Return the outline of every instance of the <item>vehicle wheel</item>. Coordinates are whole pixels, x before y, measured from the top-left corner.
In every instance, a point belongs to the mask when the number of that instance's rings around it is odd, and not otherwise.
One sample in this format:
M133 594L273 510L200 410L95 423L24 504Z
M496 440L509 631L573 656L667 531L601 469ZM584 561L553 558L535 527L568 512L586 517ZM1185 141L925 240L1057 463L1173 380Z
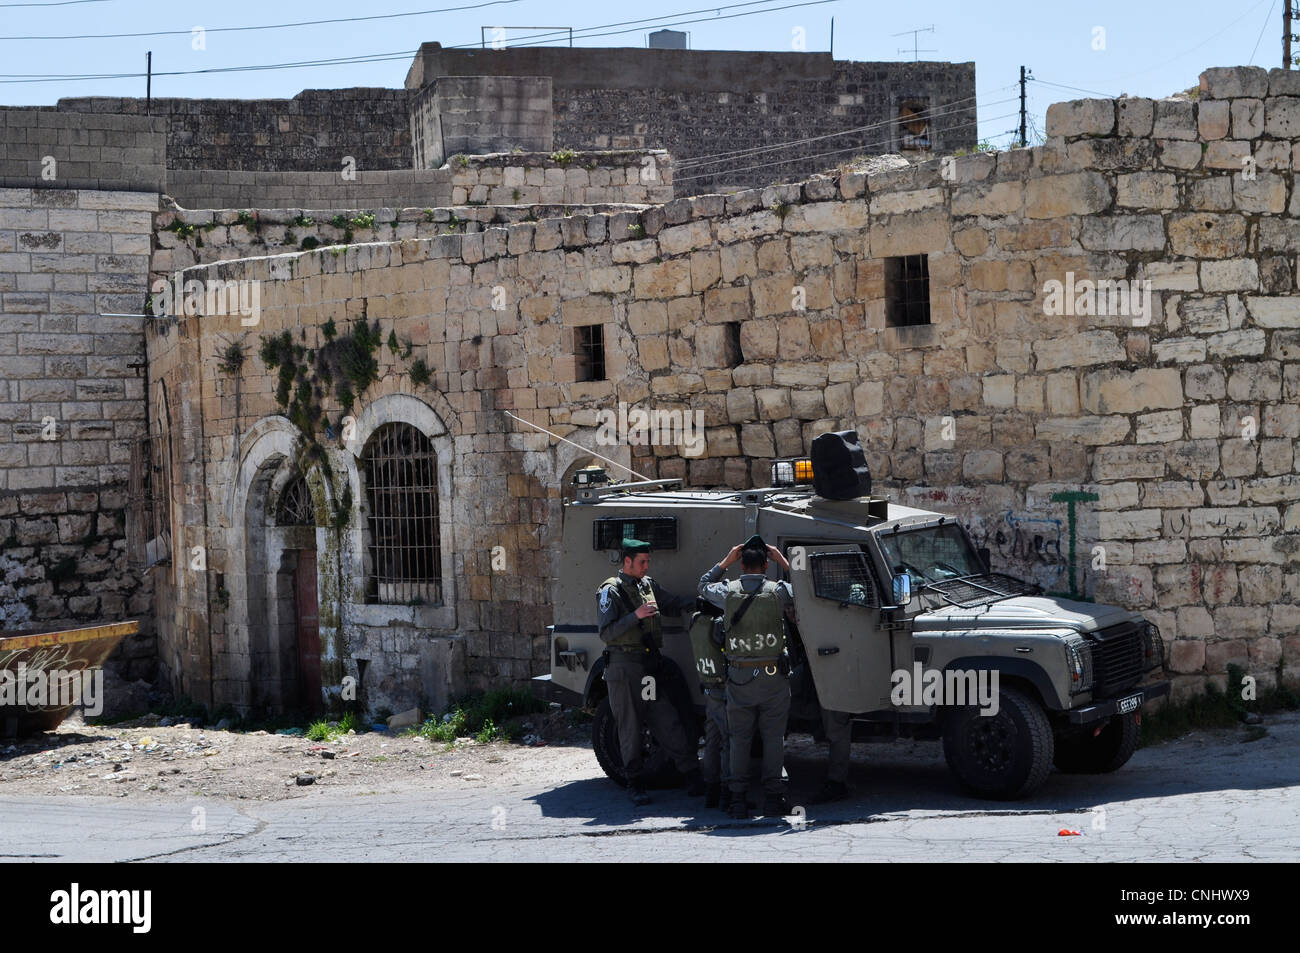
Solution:
M956 710L946 719L943 730L943 749L949 767L967 789L978 796L993 799L1017 799L1028 795L1044 781L1050 771L1053 758L1053 736L1046 715L1038 702L1016 688L1000 688L998 714L990 716L981 715L978 708L967 707Z
M626 786L627 780L625 775L617 733L617 727L607 695L601 699L595 711L592 726L592 744L598 763L607 776L621 786Z
M1137 749L1140 738L1140 712L1134 712L1112 716L1099 733L1094 735L1091 730L1058 737L1055 742L1055 766L1064 773L1079 774L1095 774L1112 772L1123 766Z
M606 775L622 787L627 784L618 736L617 725L607 696L602 698L596 709L592 725L592 742L597 761ZM647 787L675 786L680 780L680 775L664 750L655 739L647 727L642 727L643 781ZM681 712L679 707L679 712L689 736L690 727L696 724L693 712ZM690 721L684 721L689 714Z

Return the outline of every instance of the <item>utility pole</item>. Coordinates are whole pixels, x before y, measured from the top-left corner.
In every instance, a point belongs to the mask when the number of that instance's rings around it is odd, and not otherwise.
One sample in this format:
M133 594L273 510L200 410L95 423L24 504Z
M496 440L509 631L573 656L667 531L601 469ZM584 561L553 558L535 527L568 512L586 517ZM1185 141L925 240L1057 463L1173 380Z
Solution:
M1020 75L1019 84L1020 88L1019 139L1021 148L1025 148L1027 144L1027 111L1026 98L1027 80L1032 78L1032 73L1027 71L1026 67L1022 65L1020 69Z
M151 114L151 70L152 52L148 50L147 55L146 103L146 114Z
M1283 68L1289 70L1292 65L1292 54L1291 50L1292 36L1292 0L1284 0L1283 19Z

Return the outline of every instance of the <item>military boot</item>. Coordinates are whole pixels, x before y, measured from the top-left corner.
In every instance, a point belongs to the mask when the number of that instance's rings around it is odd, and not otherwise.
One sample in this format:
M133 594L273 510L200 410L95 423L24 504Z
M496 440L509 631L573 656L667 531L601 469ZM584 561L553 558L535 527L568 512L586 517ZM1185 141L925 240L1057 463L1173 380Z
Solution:
M651 798L645 789L644 784L640 778L629 778L627 788L627 794L633 805L639 806L643 806L651 802Z
M721 785L717 782L708 783L705 793L704 808L715 808L719 806L721 794Z
M733 793L728 808L728 816L735 819L747 819L751 816L749 806L744 795L740 795Z
M725 813L728 812L733 799L733 796L730 788L724 785L720 789L717 805L716 806Z

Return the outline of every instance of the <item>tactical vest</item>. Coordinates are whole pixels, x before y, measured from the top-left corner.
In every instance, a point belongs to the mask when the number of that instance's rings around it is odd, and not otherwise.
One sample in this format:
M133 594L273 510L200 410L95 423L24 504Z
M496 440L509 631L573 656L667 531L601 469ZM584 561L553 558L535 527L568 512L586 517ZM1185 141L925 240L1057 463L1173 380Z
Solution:
M614 585L613 601L623 610L623 614L634 611L646 602L653 600L653 586L649 577L643 577L639 585L632 586L624 584L619 577L615 576L604 581L599 589ZM647 618L637 620L637 624L629 628L620 635L606 640L606 644L612 646L642 646L642 634L649 634L657 646L663 646L661 616L657 614ZM618 597L621 591L623 598Z
M692 616L689 633L700 683L707 685L717 685L723 682L726 662L723 652L711 639L715 619L707 613L697 612Z
M727 660L732 663L743 663L755 660L776 658L782 655L785 649L784 613L777 595L777 583L766 580L739 622L733 625L731 620L750 594L743 589L740 579L728 582L725 610L726 627L725 652Z

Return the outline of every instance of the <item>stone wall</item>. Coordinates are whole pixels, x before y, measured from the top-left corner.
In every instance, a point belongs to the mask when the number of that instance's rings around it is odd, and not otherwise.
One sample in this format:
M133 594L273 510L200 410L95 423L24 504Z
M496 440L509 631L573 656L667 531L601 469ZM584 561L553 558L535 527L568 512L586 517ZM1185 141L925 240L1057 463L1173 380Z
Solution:
M82 114L23 107L0 107L0 187L56 189L92 189L161 192L166 176L165 123L160 119L139 116Z
M514 224L486 231L224 263L190 273L263 282L264 308L255 341L287 329L309 350L324 346L322 326L366 316L413 350L381 349L379 382L356 398L359 420L418 420L447 464L443 545L450 591L440 614L365 605L356 588L365 514L353 512L334 547L341 582L331 663L337 676L363 651L393 701L414 698L427 674L416 630L442 649L440 676L483 686L544 671L562 477L581 454L506 418L506 410L593 447L598 412L627 404L703 412L708 450L693 459L668 446L616 448L637 471L702 487L764 485L771 457L804 453L815 433L853 426L861 434L878 488L892 498L962 516L995 564L1048 587L1138 609L1162 627L1178 694L1195 690L1237 661L1265 682L1300 676L1300 510L1296 458L1300 426L1295 158L1300 133L1290 73L1209 70L1200 100L1096 100L1052 106L1045 147L935 161L870 176L850 170L785 186L678 200L648 209ZM149 367L202 390L203 466L194 476L215 498L200 529L236 560L242 436L272 425L292 431L274 395L276 375L253 354L233 376L216 371L229 326L195 317L180 326L193 356ZM928 255L930 325L892 328L887 320L891 258ZM361 500L356 442L323 436L330 467L320 492L337 500L345 485ZM1086 282L1123 279L1150 293L1150 310L1137 316L1087 304ZM578 381L574 327L604 327L606 380ZM203 601L203 586L187 577L177 589L191 624L238 624ZM1053 282L1079 294L1071 309L1055 307ZM492 568L495 546L504 549L508 571Z
M260 100L155 98L149 103L140 98L104 97L65 98L58 101L57 109L62 112L119 114L143 117L147 115L162 121L166 134L167 168L182 170L225 170L278 172L336 172L350 155L358 172L412 168L407 91L402 89L348 88L303 91L291 99Z
M677 195L691 195L795 180L862 154L897 153L908 144L897 121L901 107L908 104L930 112L929 154L939 155L973 147L976 143L975 64L835 61L830 54L606 48L525 47L499 50L443 49L438 43L425 43L407 75L406 86L415 92L450 77L549 77L552 87L555 146L579 149L632 148L667 149L682 166L675 184ZM720 159L719 155L771 146L769 151ZM852 129L844 136L824 137Z
M166 192L182 207L201 209L248 209L309 208L333 210L427 208L472 205L512 206L647 203L667 201L672 197L672 169L669 155L657 150L575 152L571 158L556 160L551 153L514 153L454 156L444 168L364 172L348 177L332 172L247 172L206 169L168 172Z
M155 650L151 580L127 563L125 521L131 445L146 432L143 319L140 315L146 284L157 193L61 188L0 188L0 629L56 628L140 618L140 634L128 640L109 662L129 678L153 676ZM32 124L34 130L56 128Z
M438 168L451 156L458 154L482 154L515 150L550 153L553 149L553 115L550 77L455 76L443 77L413 93L411 111L415 168Z

